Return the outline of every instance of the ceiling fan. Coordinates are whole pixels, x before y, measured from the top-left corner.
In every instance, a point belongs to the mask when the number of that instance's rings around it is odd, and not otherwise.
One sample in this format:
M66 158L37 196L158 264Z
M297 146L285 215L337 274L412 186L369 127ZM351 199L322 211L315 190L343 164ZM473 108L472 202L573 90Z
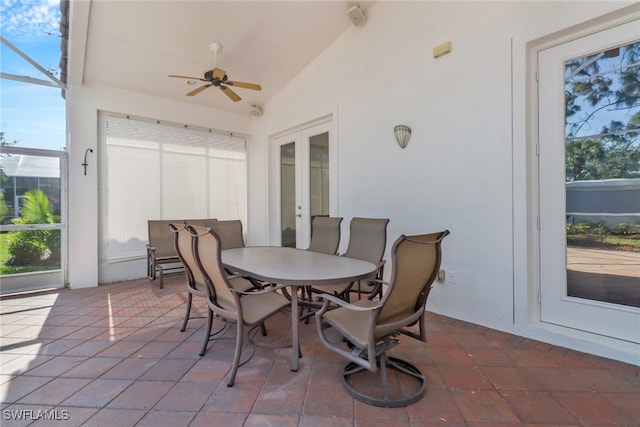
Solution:
M186 96L194 96L212 86L217 87L223 92L232 100L235 102L241 101L241 97L234 91L230 88L233 87L257 90L262 90L261 86L258 84L236 81L229 80L225 70L218 68L215 65L213 69L205 72L203 78L178 75L169 75L168 77L183 78L194 82L189 84L193 84L197 81L207 82L207 83L187 93ZM210 48L214 51L217 64L217 54L222 48L222 44L215 42L210 45Z

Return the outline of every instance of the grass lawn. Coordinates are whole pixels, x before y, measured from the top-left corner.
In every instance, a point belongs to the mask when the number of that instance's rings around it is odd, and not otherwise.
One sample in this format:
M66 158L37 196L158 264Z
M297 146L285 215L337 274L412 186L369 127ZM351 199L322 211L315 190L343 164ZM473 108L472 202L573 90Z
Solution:
M567 242L569 246L585 247L597 249L615 250L631 252L640 252L640 234L618 235L614 235L586 234L581 233L577 234L571 234L567 235Z
M8 260L9 256L7 241L8 233L0 233L0 264L4 264L5 261Z

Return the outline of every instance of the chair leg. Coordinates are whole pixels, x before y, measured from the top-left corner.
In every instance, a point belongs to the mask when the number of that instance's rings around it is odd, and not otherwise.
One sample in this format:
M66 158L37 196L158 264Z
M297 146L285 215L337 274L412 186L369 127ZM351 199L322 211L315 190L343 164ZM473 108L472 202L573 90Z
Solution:
M381 383L383 391L383 399L388 401L389 397L388 386L386 364L387 366L386 358L386 354L381 354L376 362L379 364Z
M233 386L236 375L239 367L243 341L244 329L243 324L239 320L236 325L236 331L237 329L236 338L236 342L235 351L232 369L229 375L229 378L227 382L227 387Z
M311 286L306 286L302 288L302 301L306 300L309 304L306 308L307 312L307 315L304 315L304 308L305 310L304 304L301 308L300 316L305 316L305 324L309 324L309 320L311 316L311 310L312 312L311 304L313 300L313 295L312 291Z
M189 291L187 300L186 311L182 327L180 331L183 332L187 329L186 328L190 315L191 308L192 304L192 295Z
M207 325L204 337L203 342L199 356L204 356L209 340L211 333L213 318L213 314L212 310L208 309L207 320Z
M261 322L260 326L261 330L262 336L267 336L267 332L265 322Z
M159 275L159 289L163 289L163 276L164 278L163 268L160 264L158 267Z
M156 276L156 264L155 259L154 257L150 257L148 267L148 276L150 280L155 280Z

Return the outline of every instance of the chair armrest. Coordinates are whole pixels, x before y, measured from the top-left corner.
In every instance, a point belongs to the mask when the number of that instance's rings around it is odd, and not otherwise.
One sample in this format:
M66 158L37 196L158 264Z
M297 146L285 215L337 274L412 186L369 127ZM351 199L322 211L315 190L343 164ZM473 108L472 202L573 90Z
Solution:
M382 307L381 303L370 307L364 307L355 305L345 301L332 295L324 293L318 296L317 299L320 300L325 300L323 306L317 314L324 313L328 307L330 302L345 308L356 311L372 311Z
M240 291L240 290L235 289L231 289L232 292L241 296L244 295L257 295L269 293L273 292L279 289L284 288L287 286L285 285L276 285L271 287L259 290ZM239 276L242 277L244 276Z
M378 294L382 299L382 286L385 285L389 286L389 282L385 281L381 279L375 279L368 281L368 283L372 288L372 289L367 297L369 300L373 300Z
M381 279L373 279L368 281L369 283L377 285L390 285L389 282L385 281Z

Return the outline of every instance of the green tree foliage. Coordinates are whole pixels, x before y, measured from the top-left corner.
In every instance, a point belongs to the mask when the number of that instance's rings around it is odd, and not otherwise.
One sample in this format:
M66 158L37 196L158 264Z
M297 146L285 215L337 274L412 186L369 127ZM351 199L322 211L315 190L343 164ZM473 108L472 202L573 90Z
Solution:
M638 147L638 141L628 137L617 138L609 136L569 140L566 143L566 173L567 181L591 180L621 178L640 178L640 151Z
M5 136L5 132L4 131L0 131L0 147L3 146L15 145L16 144L20 141L17 140L13 140L13 141L8 140Z
M567 181L619 178L640 178L640 42L631 44L570 61L565 64L566 76L565 94L566 146L566 170Z
M61 243L59 230L26 230L24 231L13 231L9 233L7 244L10 257L8 263L12 265L30 265L46 260L53 263L59 262ZM57 220L52 210L48 198L42 190L32 190L25 193L20 217L12 219L12 223L17 225L32 224L55 224Z

